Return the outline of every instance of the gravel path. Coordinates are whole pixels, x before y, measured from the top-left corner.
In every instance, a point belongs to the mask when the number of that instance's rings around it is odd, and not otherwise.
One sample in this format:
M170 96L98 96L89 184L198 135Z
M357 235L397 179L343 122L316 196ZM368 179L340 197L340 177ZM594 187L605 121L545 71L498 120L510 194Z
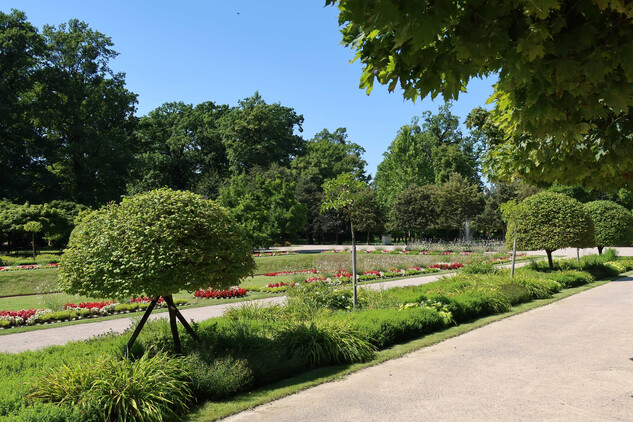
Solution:
M633 278L627 277L537 309L502 320L441 343L350 375L342 381L327 383L226 419L230 421L395 421L408 420L465 421L633 421Z

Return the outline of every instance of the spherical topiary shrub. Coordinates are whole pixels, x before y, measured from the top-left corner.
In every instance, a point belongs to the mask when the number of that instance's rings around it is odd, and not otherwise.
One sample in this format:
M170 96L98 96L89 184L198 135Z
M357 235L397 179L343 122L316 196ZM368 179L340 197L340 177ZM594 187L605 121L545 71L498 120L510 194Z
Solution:
M173 302L172 294L185 290L193 291L202 288L224 289L239 284L240 279L252 274L255 266L250 248L242 231L226 210L215 203L191 192L161 189L125 198L120 204L108 205L89 215L77 226L71 235L68 246L59 264L60 286L65 292L105 298L127 298L143 294L154 299L132 335L127 347L128 352L161 295L168 305L175 350L180 351L176 317L180 320L187 331L197 339L196 335Z
M605 246L630 246L633 241L633 215L623 206L611 201L600 200L591 202L584 204L585 209L590 213L595 229L596 244L600 255Z
M73 232L59 266L61 288L69 293L111 298L127 298L137 295L152 297L171 295L181 290L193 290L210 287L222 289L238 284L241 278L251 275L254 267L251 251L239 227L230 217L227 211L215 203L191 192L161 189L125 198L121 203L106 206L88 216Z
M523 250L546 250L550 269L553 269L552 252L558 249L568 247L589 247L595 245L594 229L591 217L580 202L566 195L544 191L525 199L518 207L516 215L517 229L517 248ZM509 221L506 241L509 249L512 245L512 237L514 230L514 221Z

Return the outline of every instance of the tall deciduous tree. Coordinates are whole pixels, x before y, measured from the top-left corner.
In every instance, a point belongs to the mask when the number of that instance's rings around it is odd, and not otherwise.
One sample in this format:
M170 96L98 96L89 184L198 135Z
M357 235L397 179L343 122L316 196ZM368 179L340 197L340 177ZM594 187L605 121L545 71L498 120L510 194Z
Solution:
M428 185L420 186L412 184L399 194L394 202L390 216L390 223L393 229L407 233L412 232L417 232L421 241L424 232L437 220L438 214L438 207L435 200L438 187L434 185Z
M399 85L408 99L443 94L445 99L456 99L472 78L495 74L499 76L493 97L497 101L493 119L503 135L502 141L492 148L497 173L507 177L518 174L526 179L549 184L558 181L573 185L623 187L631 185L632 152L633 58L633 8L623 2L604 0L522 0L513 2L495 3L479 0L464 2L454 0L394 2L390 0L326 0L326 4L338 5L344 43L352 47L363 65L361 85L370 91L376 80L393 90Z
M128 189L133 192L140 192L162 187L198 191L212 197L217 196L220 183L228 174L228 163L224 146L218 132L217 125L218 119L228 112L228 106L223 105L219 106L211 102L205 102L195 106L181 102L164 103L140 119L137 133L141 144L141 153L137 158L133 172L133 180Z
M434 225L438 229L446 233L450 231L462 229L467 219L472 219L483 210L484 202L479 186L470 182L460 174L453 173L447 182L438 186L436 190L435 201L437 205L438 217Z
M375 190L367 186L358 196L356 203L352 212L352 221L355 221L355 229L361 232L367 232L367 239L366 243L369 245L371 234L383 232L386 220L386 213L384 208L378 199Z
M36 115L39 105L34 99L36 86L41 82L40 66L45 50L44 40L34 27L26 19L24 13L14 10L8 14L0 12L0 99L0 169L0 197L7 198L19 202L38 199L36 193L37 189L33 189L37 176L45 171L44 163L34 158L42 156L41 146L42 142L36 129L30 120Z
M110 38L77 20L72 20L57 27L45 26L43 30L47 51L42 83L37 92L37 99L42 108L36 123L47 145L46 157L48 166L65 198L87 205L96 205L117 199L125 190L126 179L135 147L133 132L136 123L135 112L136 96L125 88L124 74L112 72L108 62L117 56Z
M333 229L337 232L342 224L336 213L321 214L322 186L325 180L335 178L342 173L350 173L360 180L367 181L368 177L365 173L366 162L362 157L365 151L362 147L348 139L346 128L337 128L333 133L326 129L318 133L305 144L305 154L293 160L291 167L294 171L297 182L296 195L297 199L307 207L307 218L305 230L308 243L312 243L314 237L324 233L331 233Z
M223 143L226 149L230 170L235 171L249 170L255 166L266 167L274 163L285 167L289 166L292 159L302 153L304 146L304 140L295 132L302 132L303 115L299 115L291 108L283 106L279 103L267 104L257 91L253 96L240 101L238 107L232 109L218 121L219 131Z
M478 162L482 147L479 136L464 135L459 127L459 119L451 111L451 104L447 103L439 107L438 113L424 112L421 124L419 118L414 118L410 125L403 126L385 154L384 159L379 165L376 173L375 184L381 201L388 206L392 204L398 194L411 184L423 185L433 183L440 184L446 182L452 173L459 173L473 183L479 183Z
M228 209L244 230L250 242L253 247L268 247L274 244L294 239L305 224L306 214L306 207L295 199L295 184L290 178L287 170L279 167L274 167L266 171L262 171L258 168L253 169L249 174L243 173L232 176L228 184L220 191L219 202Z

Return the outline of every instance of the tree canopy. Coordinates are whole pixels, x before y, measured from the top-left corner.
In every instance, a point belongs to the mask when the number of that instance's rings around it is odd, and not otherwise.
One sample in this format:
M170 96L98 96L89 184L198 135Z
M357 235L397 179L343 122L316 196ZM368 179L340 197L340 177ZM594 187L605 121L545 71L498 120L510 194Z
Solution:
M522 0L513 2L495 3L480 0L465 2L451 0L395 2L388 0L326 0L326 5L338 5L344 43L356 51L356 57L364 65L360 84L370 92L375 80L393 90L399 86L404 92L405 98L413 99L442 94L446 100L457 98L472 78L497 74L498 78L493 97L496 106L492 120L503 136L493 150L498 165L497 172L507 178L517 174L540 183L566 182L572 184L619 187L629 186L633 153L631 107L633 100L633 7L622 2L607 0Z
M598 248L600 255L604 246L631 246L633 242L633 216L630 211L622 206L611 201L606 201L602 200L589 202L584 205L592 220L595 228L595 244Z
M595 244L594 226L589 214L580 202L570 197L558 193L543 191L526 199L520 203L513 221L509 221L506 240L507 246L510 250L513 241L512 237L515 221L517 225L517 248L521 250L545 250L548 256L549 266L553 269L552 252L558 249L568 247L588 247Z
M230 216L227 210L213 202L190 192L161 189L146 193L124 198L120 204L110 204L89 215L73 231L68 246L60 262L60 286L65 292L100 297L129 298L134 295L146 295L150 297L167 296L182 290L193 290L210 287L222 289L239 284L240 279L252 274L254 266L250 248L241 229Z

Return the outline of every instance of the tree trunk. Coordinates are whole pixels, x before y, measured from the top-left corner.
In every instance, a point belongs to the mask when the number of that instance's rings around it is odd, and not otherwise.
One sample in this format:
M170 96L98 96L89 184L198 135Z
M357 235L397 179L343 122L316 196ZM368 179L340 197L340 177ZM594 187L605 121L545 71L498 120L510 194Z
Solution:
M513 277L514 276L515 268L516 252L517 246L517 228L518 224L515 220L514 234L513 245L513 251L511 269L511 277Z
M367 238L366 245L369 245L370 241L370 233L368 230L367 234Z
M337 232L335 236L336 236L336 241L335 239L336 245L340 245L341 244L340 241L340 234Z
M35 233L32 233L32 249L33 257L35 260L36 256L36 250L35 237Z
M596 247L598 248L599 255L601 255L603 250L604 246L600 246Z
M554 270L552 256L552 250L546 250L547 255L548 259L548 262L550 271L552 271Z
M350 217L350 224L352 240L352 263L353 269L352 273L353 295L353 309L356 309L357 305L357 293L356 270L356 247L354 230L353 225Z

